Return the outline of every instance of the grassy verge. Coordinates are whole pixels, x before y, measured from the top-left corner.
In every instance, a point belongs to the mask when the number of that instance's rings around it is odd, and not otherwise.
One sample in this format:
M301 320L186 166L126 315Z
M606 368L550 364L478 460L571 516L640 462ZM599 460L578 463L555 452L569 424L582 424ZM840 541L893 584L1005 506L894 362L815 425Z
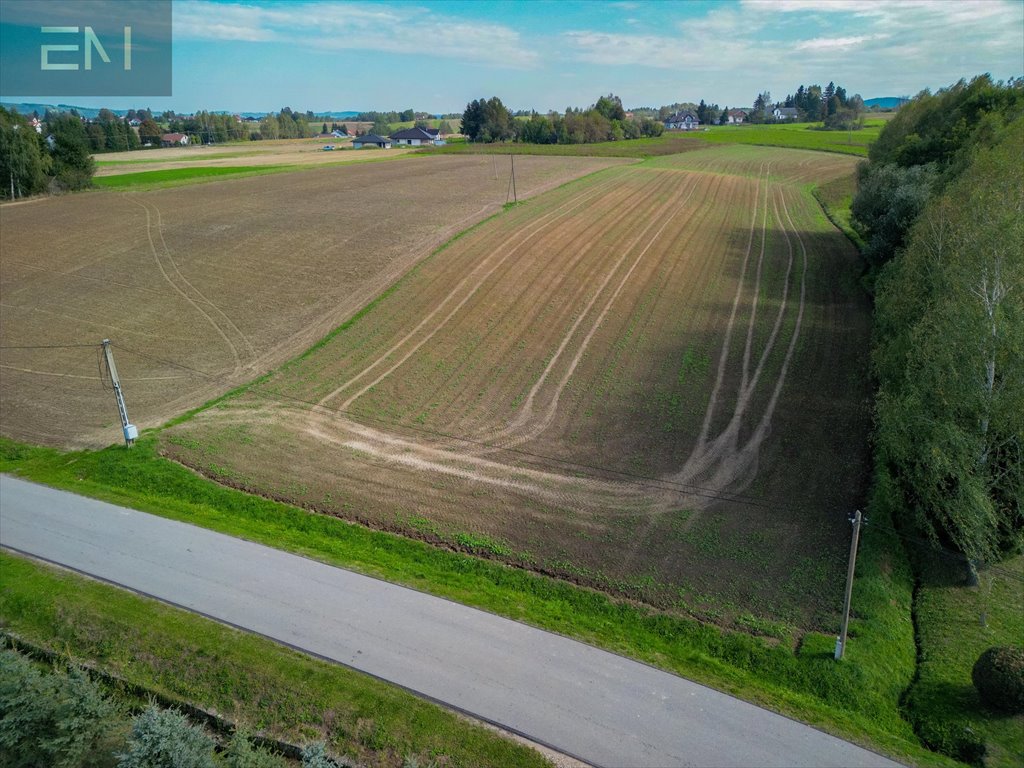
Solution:
M45 567L22 558L0 553L0 566L4 575L0 606L4 627L35 644L61 651L76 660L92 662L135 685L221 713L259 733L299 744L325 738L333 752L355 759L360 765L399 766L410 756L424 764L440 757L447 766L538 766L549 765L536 751L512 742L398 688L337 665L318 660L272 642L107 585Z
M131 451L115 447L96 452L63 453L0 440L0 470L30 479L227 533L430 592L586 641L684 675L887 752L911 764L952 764L920 747L909 725L899 716L899 698L913 675L914 650L909 612L912 584L900 549L878 529L865 534L854 599L856 611L847 660L837 665L831 658L833 637L807 634L798 650L742 634L728 633L690 619L666 615L566 583L317 514L219 486L155 455L155 437L144 437Z
M861 252L866 244L854 228L852 222L852 202L857 190L857 182L855 172L847 176L838 178L826 183L814 186L811 191L831 222L843 232Z
M1024 715L1011 716L988 709L980 701L971 679L972 666L984 650L997 645L1021 645L1024 639L1024 555L1001 564L999 572L982 571L978 588L965 586L963 568L951 573L949 560L926 560L920 564L920 581L915 602L920 660L917 679L906 697L905 707L920 736L934 748L989 768L1011 768L1024 765Z

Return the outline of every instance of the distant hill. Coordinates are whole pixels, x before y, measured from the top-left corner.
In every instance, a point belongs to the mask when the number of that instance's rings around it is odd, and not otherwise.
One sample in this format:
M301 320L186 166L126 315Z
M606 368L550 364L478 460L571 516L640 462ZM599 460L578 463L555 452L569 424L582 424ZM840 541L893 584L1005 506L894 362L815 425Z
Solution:
M48 110L60 112L66 112L74 109L82 116L88 118L96 118L101 108L91 108L62 104L22 103L0 102L0 105L9 110L14 110L23 115L29 115L36 111L41 117ZM127 110L110 110L115 113L122 116L127 113Z
M868 108L876 106L882 109L892 109L897 107L909 99L905 97L881 97L864 100L864 104Z
M36 111L41 117L48 110L68 112L73 109L86 118L96 118L101 108L93 108L62 104L24 103L0 102L0 105L9 110L15 110L23 115L29 115ZM317 119L348 120L361 113L357 111L331 111L316 113ZM263 118L268 112L239 112L240 117ZM128 110L119 110L115 109L111 112L120 116L124 116ZM222 113L226 113L222 110L213 110Z

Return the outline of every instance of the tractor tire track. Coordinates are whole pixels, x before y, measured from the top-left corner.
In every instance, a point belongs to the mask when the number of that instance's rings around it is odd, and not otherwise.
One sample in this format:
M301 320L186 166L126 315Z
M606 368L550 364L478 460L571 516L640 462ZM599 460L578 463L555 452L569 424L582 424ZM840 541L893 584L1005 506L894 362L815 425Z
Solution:
M342 403L340 410L347 410L353 402L399 367L420 348L458 312L480 288L487 278L513 255L531 238L601 193L616 182L617 178L608 181L579 195L543 217L532 227L518 234L519 243L508 251L475 282L473 286L452 311L393 365ZM487 267L489 263L502 250L499 249L481 263L468 275L425 317L408 333L361 372L348 380L320 400L318 404L325 404L384 362L431 322L433 318L452 301L479 271ZM506 245L516 240L512 238Z
M242 370L242 359L236 346L221 327L207 311L173 280L162 261L153 236L153 227L151 210L144 204L129 196L129 200L143 209L146 215L146 229L151 253L165 281L183 298L201 314L202 314L222 339L230 350L234 361L234 368L231 375L239 375Z

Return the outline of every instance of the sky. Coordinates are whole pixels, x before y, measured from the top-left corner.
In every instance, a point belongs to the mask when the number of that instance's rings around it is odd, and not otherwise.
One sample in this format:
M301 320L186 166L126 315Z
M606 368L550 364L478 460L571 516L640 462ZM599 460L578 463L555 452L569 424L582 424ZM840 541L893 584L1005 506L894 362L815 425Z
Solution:
M0 95L1 100L164 110L276 111L283 107L317 111L413 109L435 113L460 112L471 99L498 95L509 108L547 110L592 104L600 94L617 93L627 108L704 100L724 106L749 106L764 89L780 100L803 84L837 84L865 98L910 95L986 72L999 80L1024 75L1024 0L683 0L578 2L574 0L430 0L342 2L331 0L173 0L173 96L165 97L54 98Z

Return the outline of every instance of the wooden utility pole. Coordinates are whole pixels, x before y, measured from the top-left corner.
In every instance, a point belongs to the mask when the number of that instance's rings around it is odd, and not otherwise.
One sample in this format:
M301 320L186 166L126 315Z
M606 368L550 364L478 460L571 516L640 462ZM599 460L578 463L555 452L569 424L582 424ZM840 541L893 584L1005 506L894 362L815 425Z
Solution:
M857 510L852 520L853 528L846 586L841 634L837 638L834 657L837 661L843 658L847 639L852 592L853 580L854 576L859 535L862 519L861 511Z
M137 427L129 422L125 403L112 353L110 339L104 339L102 344L108 370L115 395L126 446L130 448L138 436Z

